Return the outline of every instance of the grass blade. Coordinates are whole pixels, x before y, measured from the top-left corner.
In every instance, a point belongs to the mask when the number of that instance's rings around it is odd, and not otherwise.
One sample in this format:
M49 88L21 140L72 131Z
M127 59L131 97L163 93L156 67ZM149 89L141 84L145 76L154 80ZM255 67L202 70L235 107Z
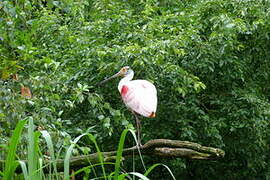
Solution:
M28 175L28 171L26 165L27 164L23 161L19 161L19 163L21 167L23 174L25 180L29 180Z
M126 173L119 176L118 180L122 180L123 179L124 180L125 177L129 175L129 174L134 175L138 177L143 180L151 180L144 175L140 173L136 172L129 172L131 173Z
M23 128L26 122L28 121L24 120L23 120L18 122L10 140L9 145L7 158L5 162L5 169L3 173L4 177L2 178L5 180L10 180L14 174L16 168L18 164L19 163L15 161L15 158L17 146L19 142Z
M41 179L48 179L44 177L46 176L45 175L43 171L43 159L41 158L40 157L38 161L39 167L38 171L39 175L38 173L39 177L39 179L43 180Z
M105 180L107 179L106 176L106 172L105 171L103 157L101 152L98 146L94 136L92 134L88 134L88 136L90 139L95 145L98 155L99 160L101 164L103 175L105 178Z
M53 167L53 173L51 174L54 174L56 178L57 179L58 179L57 172L57 164L54 152L54 149L50 134L46 131L45 130L41 131L41 133L45 140L48 148L49 149L50 159L51 157L50 165L52 161ZM50 178L51 180L51 177Z
M85 133L81 135L76 138L75 139L73 143L74 144L71 144L67 151L64 161L64 179L67 180L69 179L69 161L72 154L72 151L76 144L83 136L87 135L89 138L95 145L98 155L99 161L101 162L101 166L102 168L103 174L106 180L106 174L104 166L103 157L101 152L98 146L94 136L93 135L88 133Z
M41 178L39 178L38 169L38 148L39 132L34 132L34 126L33 119L31 116L29 119L28 133L27 137L28 135L28 174L30 179L33 179L37 180Z
M80 173L86 171L84 170L90 169L97 166L106 165L115 165L115 163L109 162L105 162L103 163L99 163L87 166L80 169L73 173L71 176L74 176L80 174Z
M72 154L72 151L77 142L84 136L87 135L88 137L95 145L97 152L100 163L104 177L106 180L107 178L104 166L104 162L102 154L98 146L95 138L92 134L88 133L85 133L75 138L73 144L70 145L67 151L64 162L64 179L67 180L69 179L69 161Z
M152 165L144 174L144 176L148 176L151 171L158 166L162 166L166 168L174 180L176 180L176 179L168 166L165 165L160 163L159 163Z
M122 133L120 139L118 147L116 159L115 168L114 173L115 171L114 179L117 180L118 180L119 174L120 164L122 157L122 153L123 151L125 138L128 131L130 131L132 133L134 132L128 129L125 129Z
M70 158L72 154L72 151L77 142L79 141L81 137L85 136L87 134L83 134L81 135L76 138L75 139L73 143L73 144L70 145L66 153L64 161L64 178L65 180L69 180L69 170L70 162Z
M30 117L29 119L28 128L28 138L27 136L28 142L28 155L27 153L28 157L28 173L29 177L33 177L31 176L33 175L36 168L36 166L34 156L34 131L33 118Z

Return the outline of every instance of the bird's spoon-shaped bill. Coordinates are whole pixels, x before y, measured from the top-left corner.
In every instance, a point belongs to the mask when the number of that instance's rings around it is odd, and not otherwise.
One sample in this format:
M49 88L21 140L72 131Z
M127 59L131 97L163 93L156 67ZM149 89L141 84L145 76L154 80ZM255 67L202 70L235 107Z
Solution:
M122 75L122 73L120 70L119 72L108 78L104 80L97 84L100 85L101 85L110 80L117 77Z

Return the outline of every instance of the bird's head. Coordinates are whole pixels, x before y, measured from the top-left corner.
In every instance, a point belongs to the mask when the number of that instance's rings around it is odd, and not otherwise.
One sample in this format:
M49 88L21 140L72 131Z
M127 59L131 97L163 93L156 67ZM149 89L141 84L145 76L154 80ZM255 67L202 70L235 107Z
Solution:
M124 77L131 73L132 71L132 70L129 66L125 66L124 68L123 66L117 74L119 73L118 77L119 76L124 76Z
M100 85L112 79L120 76L125 77L131 74L133 74L133 70L128 66L125 66L121 68L119 72L118 72L112 76L106 79L99 83L99 85ZM133 75L132 76L133 78Z

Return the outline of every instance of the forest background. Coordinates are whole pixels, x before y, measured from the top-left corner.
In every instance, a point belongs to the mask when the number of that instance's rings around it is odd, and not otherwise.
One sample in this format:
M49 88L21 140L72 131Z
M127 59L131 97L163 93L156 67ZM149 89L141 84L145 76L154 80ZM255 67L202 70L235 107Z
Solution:
M81 0L43 1L19 0L15 1L4 0L0 2L0 137L0 144L7 144L17 123L22 120L32 117L36 126L49 132L54 142L55 149L66 148L76 136L86 132L94 134L100 147L104 151L116 150L121 132L126 128L135 128L134 118L121 101L117 87L118 80L112 81L101 88L96 86L98 82L115 73L123 66L128 65L134 70L136 79L145 79L154 83L158 91L158 106L157 117L153 119L142 118L143 142L157 138L192 141L204 145L223 149L227 153L223 159L215 161L199 161L183 159L163 159L152 157L143 157L146 164L161 162L167 165L178 179L269 179L270 139L270 38L270 2L266 0L253 1L249 0L194 0L190 1L160 0ZM94 147L86 141L74 150L73 155L94 151ZM154 179L162 179L169 172L160 170L150 176ZM130 137L125 146L134 146L134 141ZM127 160L126 170L132 167L132 162ZM17 153L23 157L23 151ZM27 87L31 92L31 96L27 91ZM21 144L20 150L26 146Z

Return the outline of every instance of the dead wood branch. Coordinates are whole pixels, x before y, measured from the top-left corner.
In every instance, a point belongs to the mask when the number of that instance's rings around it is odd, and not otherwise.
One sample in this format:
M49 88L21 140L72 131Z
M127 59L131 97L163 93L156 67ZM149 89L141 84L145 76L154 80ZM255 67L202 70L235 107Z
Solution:
M198 160L216 160L224 157L225 153L223 150L216 148L203 146L199 144L187 141L172 140L166 139L155 139L149 141L143 145L140 149L141 154L144 155L157 157L170 158L184 158ZM92 153L94 154L71 157L70 162L71 169L86 166L90 164L94 164L99 162L98 153ZM117 151L112 151L110 152L102 152L103 157L105 162L114 162L116 157ZM138 149L135 145L134 147L123 149L123 157L128 157L134 155L138 155L139 153ZM57 167L58 171L63 171L64 167L64 161L65 160L61 159L57 161ZM0 168L3 169L3 161L0 161ZM20 167L18 167L17 171L20 171Z

